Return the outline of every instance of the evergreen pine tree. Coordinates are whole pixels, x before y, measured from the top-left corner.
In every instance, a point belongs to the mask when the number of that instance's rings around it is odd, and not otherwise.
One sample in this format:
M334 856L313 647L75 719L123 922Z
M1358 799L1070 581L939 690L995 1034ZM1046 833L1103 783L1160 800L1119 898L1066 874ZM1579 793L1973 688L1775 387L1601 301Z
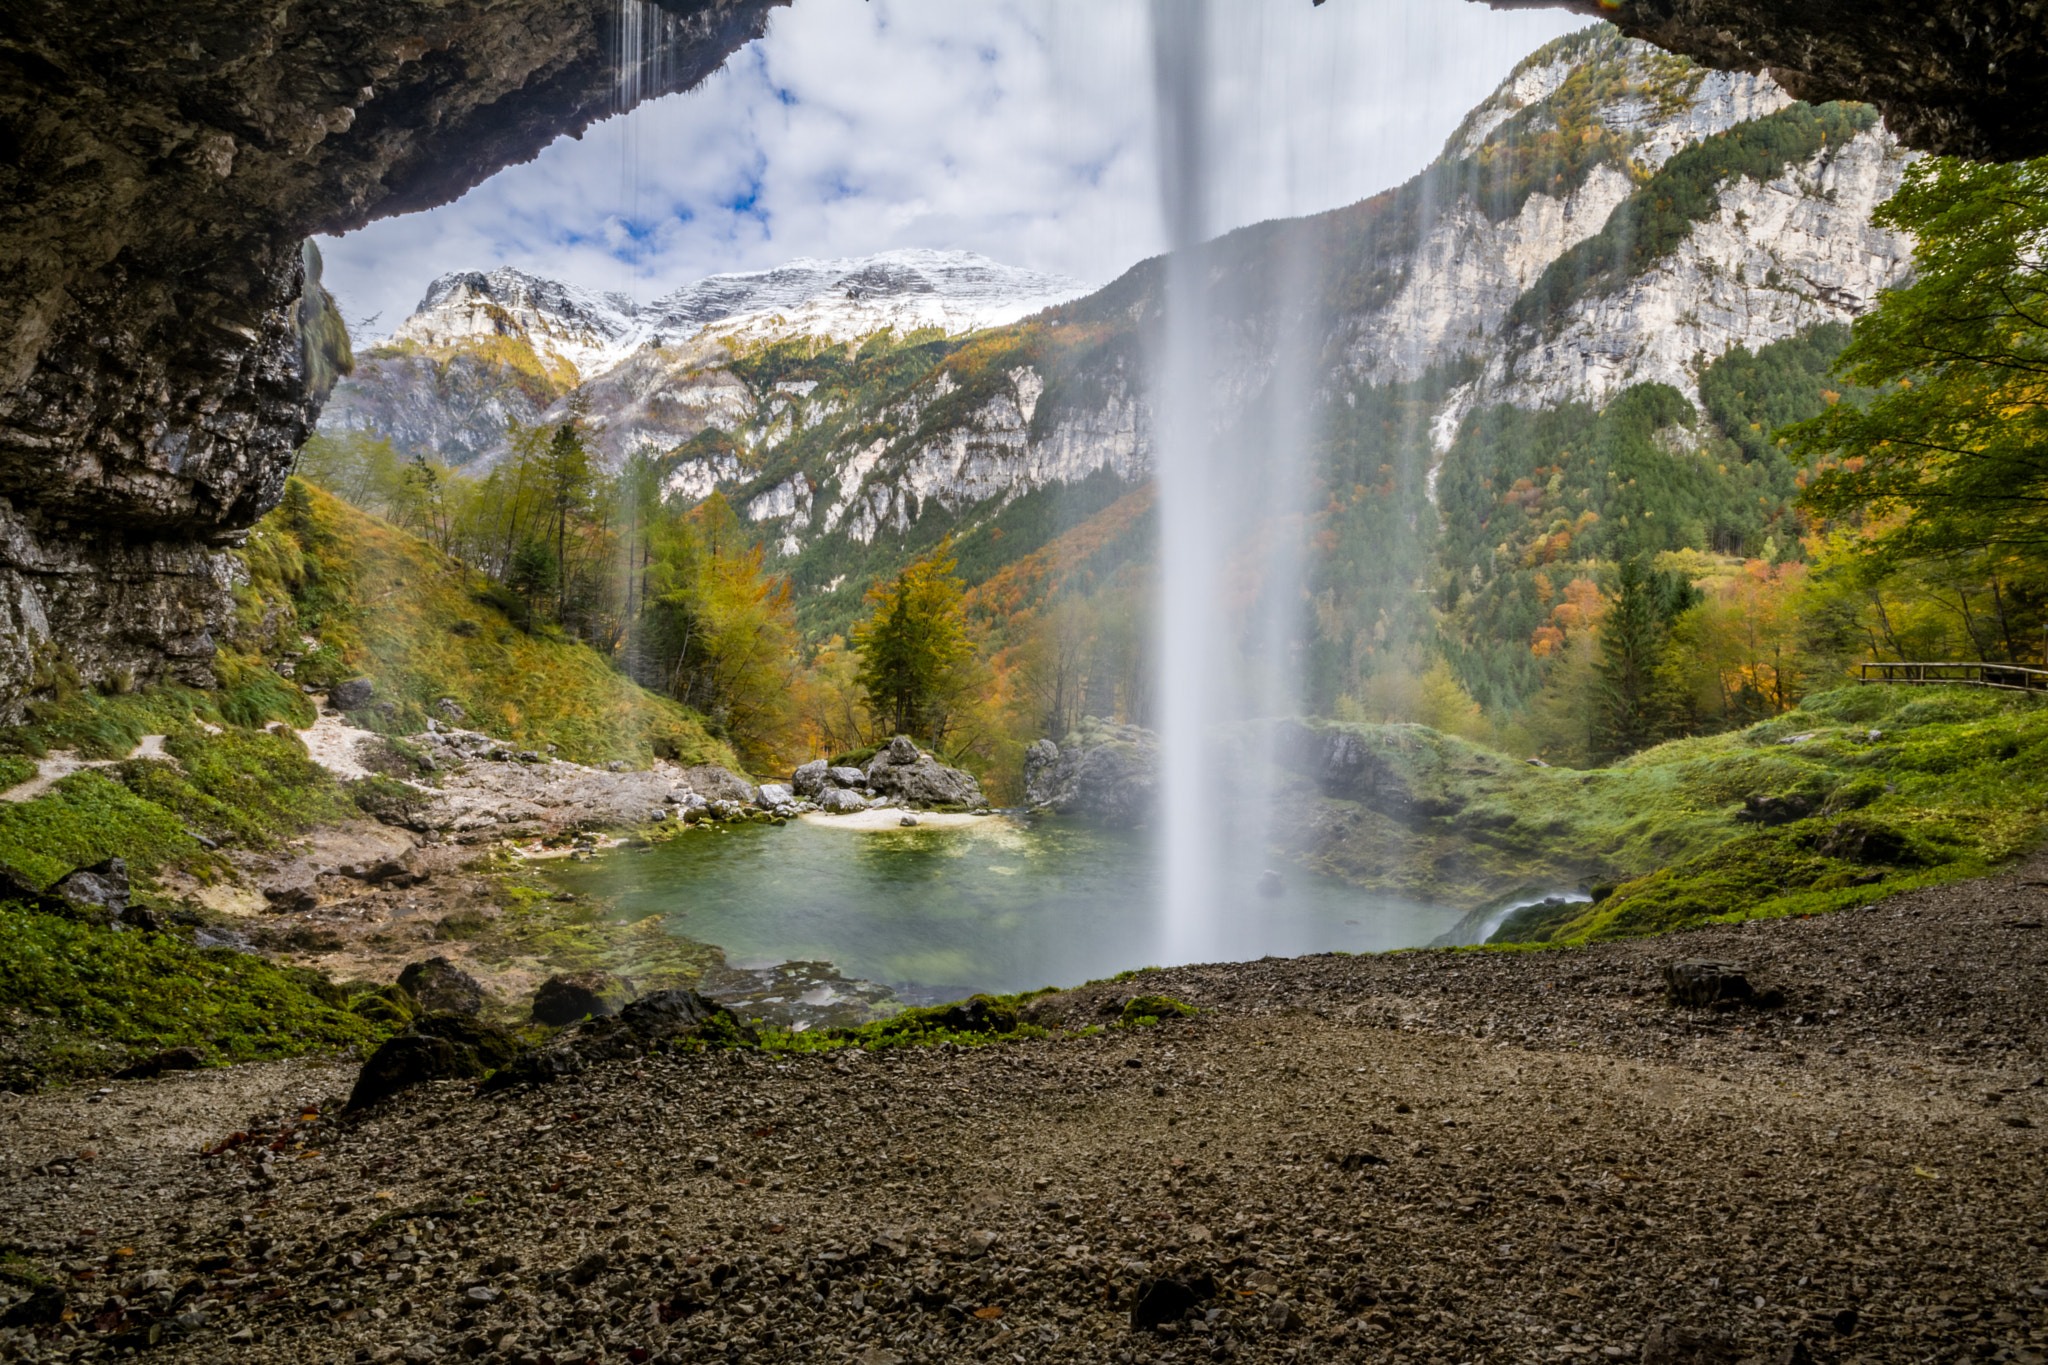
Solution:
M1613 601L1600 625L1599 691L1596 701L1595 748L1602 759L1618 758L1648 745L1655 737L1656 727L1652 701L1656 670L1667 638L1656 584L1638 556L1622 560Z

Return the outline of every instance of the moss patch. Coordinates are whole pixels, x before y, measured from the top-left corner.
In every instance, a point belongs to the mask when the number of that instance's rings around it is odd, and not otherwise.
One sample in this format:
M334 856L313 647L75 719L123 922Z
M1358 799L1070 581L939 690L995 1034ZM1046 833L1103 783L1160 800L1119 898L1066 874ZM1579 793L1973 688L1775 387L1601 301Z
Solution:
M1742 731L1668 743L1596 772L1534 767L1419 726L1308 726L1323 745L1339 735L1358 741L1369 758L1353 788L1341 788L1321 819L1298 830L1296 849L1311 866L1361 885L1442 904L1482 905L1516 889L1613 883L1615 894L1548 930L1561 942L1599 934L1654 932L1705 916L1747 913L1768 901L1770 914L1866 902L1903 885L1968 876L2030 848L2048 833L2048 709L2038 699L1983 690L1852 687L1811 696L1799 710ZM1765 831L1744 819L1749 797L1805 797L1815 814L1798 824ZM1859 823L1879 837L1854 839Z
M112 931L0 902L0 999L7 1007L8 1026L0 1034L0 1085L19 1090L46 1080L106 1074L165 1049L192 1045L222 1064L355 1047L377 1042L388 1030L322 1000L303 972L223 949L201 950L172 935Z

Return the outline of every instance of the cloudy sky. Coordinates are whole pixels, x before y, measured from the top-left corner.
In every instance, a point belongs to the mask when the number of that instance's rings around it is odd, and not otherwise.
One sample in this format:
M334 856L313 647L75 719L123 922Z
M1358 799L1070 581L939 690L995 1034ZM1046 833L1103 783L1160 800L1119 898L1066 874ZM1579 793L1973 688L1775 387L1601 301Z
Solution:
M452 205L323 241L329 285L362 338L383 335L405 317L436 274L505 265L646 300L714 272L767 268L797 257L849 257L900 247L958 248L1100 284L1162 247L1151 43L1146 0L802 0L775 15L769 33L695 91L651 102L497 176ZM1218 229L1345 204L1400 183L1432 158L1461 117L1528 51L1584 22L1553 11L1496 12L1467 0L1228 0L1212 5L1213 217Z

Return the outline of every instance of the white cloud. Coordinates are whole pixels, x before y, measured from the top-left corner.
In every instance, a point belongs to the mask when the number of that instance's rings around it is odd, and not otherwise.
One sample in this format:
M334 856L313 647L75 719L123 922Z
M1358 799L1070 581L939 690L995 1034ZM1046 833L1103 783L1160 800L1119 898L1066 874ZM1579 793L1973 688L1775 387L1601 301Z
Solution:
M776 16L769 33L693 92L645 104L494 178L453 204L324 241L328 283L352 320L380 317L371 334L385 333L410 311L434 275L508 264L596 289L618 289L646 300L712 272L769 267L799 256L853 256L898 247L959 248L1100 283L1161 248L1147 5L1140 0L801 0ZM1394 7L1372 0L1226 0L1213 6L1212 91L1217 121L1214 220L1223 227L1334 207L1395 186L1433 158L1456 123L1528 50L1582 22L1552 11L1495 12L1465 0L1414 0Z

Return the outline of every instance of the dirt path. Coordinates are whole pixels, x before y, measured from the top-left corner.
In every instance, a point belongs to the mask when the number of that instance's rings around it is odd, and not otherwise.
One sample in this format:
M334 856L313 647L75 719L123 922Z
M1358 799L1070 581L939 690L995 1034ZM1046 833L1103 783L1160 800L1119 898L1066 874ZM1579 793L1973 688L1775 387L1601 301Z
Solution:
M1741 1361L2041 1360L2048 1343L2041 1225L2048 1210L2041 935L2039 862L2004 878L1921 893L1843 915L1550 953L1419 953L1204 966L1052 999L1043 1014L1081 1023L1123 990L1161 988L1208 1006L1195 1022L993 1048L774 1058L728 1053L607 1065L571 1085L480 1100L450 1084L362 1119L279 1140L301 1104L347 1088L348 1069L284 1063L0 1102L0 1225L38 1270L68 1279L79 1337L37 1343L95 1360L158 1332L156 1359L187 1361L955 1361ZM1656 963L1733 948L1790 1000L1776 1015L1678 1012L1653 994ZM1192 1278L1200 1316L1133 1330L1132 1299L1164 1274ZM254 1126L265 1138L211 1158L193 1149Z
M143 736L135 749L121 759L89 760L79 758L75 751L56 751L37 761L36 777L0 793L0 801L25 802L43 794L64 778L84 769L107 767L132 759L143 758L171 761L163 748L167 735L154 734Z

